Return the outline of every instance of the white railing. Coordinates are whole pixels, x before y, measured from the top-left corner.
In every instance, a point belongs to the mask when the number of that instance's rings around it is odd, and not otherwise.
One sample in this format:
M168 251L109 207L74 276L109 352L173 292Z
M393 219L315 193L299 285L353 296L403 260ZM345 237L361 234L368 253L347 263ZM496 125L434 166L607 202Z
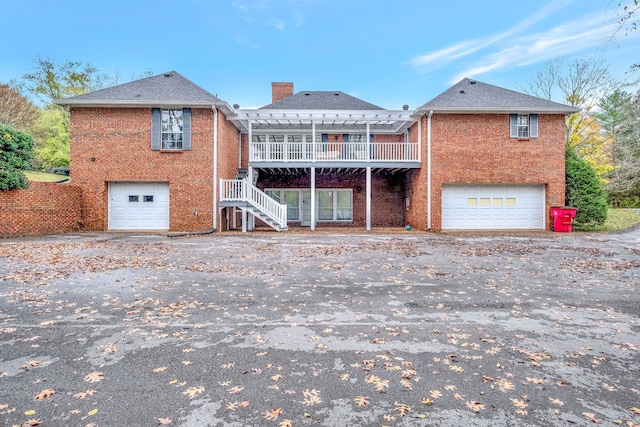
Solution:
M313 142L252 142L250 146L250 161L255 162L263 161L280 162L314 162L318 161L345 162L418 162L421 160L419 143L403 142L373 142L369 143L363 142L316 142L314 146Z
M246 179L236 180L230 180L220 179L220 196L222 202L246 202L258 209L269 218L277 222L281 228L286 228L287 224L287 205L279 203L258 188L251 184Z

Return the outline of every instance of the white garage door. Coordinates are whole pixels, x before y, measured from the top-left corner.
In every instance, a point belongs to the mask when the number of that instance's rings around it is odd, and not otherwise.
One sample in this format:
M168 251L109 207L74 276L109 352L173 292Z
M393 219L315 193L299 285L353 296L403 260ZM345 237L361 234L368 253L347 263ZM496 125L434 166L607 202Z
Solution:
M544 186L494 185L444 185L442 191L442 229L545 229L544 212L545 201Z
M109 186L109 230L169 230L169 183L147 183L137 182L133 183L111 182Z

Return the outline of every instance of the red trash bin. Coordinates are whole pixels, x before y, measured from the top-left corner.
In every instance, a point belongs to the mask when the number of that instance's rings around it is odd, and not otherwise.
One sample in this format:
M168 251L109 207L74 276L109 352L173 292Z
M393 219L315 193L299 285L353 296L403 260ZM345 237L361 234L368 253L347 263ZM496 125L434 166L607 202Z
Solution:
M550 214L552 221L553 219L552 231L559 232L572 232L572 222L576 215L576 208L564 206L561 207L555 206L550 208Z

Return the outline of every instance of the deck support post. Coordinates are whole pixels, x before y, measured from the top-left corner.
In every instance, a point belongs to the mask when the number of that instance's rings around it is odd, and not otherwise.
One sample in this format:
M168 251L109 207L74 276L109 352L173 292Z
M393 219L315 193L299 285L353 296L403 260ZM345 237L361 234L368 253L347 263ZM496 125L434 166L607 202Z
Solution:
M311 231L315 231L316 213L315 215L316 210L315 205L316 207L316 201L315 180L315 176L316 168L311 166L310 171L310 197L311 201L310 216L311 221L310 226Z
M366 230L369 231L371 230L371 167L367 167L366 170Z

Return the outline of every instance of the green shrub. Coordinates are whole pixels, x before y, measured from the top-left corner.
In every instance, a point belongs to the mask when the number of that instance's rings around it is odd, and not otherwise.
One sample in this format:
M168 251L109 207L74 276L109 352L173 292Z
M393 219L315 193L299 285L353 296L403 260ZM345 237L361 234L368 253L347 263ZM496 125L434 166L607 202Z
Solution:
M640 208L640 196L614 196L609 193L609 202L610 206L617 208Z
M577 210L574 221L578 227L585 229L602 225L606 221L608 206L606 193L599 178L593 167L578 155L571 147L567 147L566 154L566 202L568 206L574 206Z
M15 129L0 123L0 190L8 190L20 188L27 188L29 184L27 179L23 172L25 170L31 165L33 142L30 136L24 132Z

